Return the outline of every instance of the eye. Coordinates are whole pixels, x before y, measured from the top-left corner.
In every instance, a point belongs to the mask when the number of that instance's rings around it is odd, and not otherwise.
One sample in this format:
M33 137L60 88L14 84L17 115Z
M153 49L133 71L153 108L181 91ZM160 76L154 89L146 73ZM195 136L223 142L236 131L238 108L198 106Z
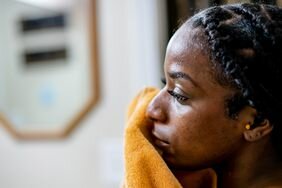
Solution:
M189 98L175 92L176 91L171 90L167 90L168 93L173 97L180 103L182 103L188 100Z

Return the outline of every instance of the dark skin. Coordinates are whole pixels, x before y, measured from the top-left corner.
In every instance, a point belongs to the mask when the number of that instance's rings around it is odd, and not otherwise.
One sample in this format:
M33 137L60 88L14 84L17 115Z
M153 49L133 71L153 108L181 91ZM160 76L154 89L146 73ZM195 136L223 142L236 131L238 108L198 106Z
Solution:
M166 85L151 102L147 110L147 114L153 121L152 132L155 147L160 150L163 158L185 188L186 185L185 180L185 171L197 170L212 167L217 171L219 182L219 187L239 188L250 187L266 187L270 185L282 185L281 179L276 177L281 174L278 169L278 159L270 141L270 135L272 127L268 120L248 130L246 128L247 124L253 124L257 112L254 108L247 106L240 111L236 119L232 119L226 114L225 100L235 93L234 89L220 85L215 79L211 69L211 65L209 56L205 50L206 42L203 32L200 28L192 28L188 20L174 35L168 45L166 55L164 68L166 81ZM178 175L180 171L181 176Z

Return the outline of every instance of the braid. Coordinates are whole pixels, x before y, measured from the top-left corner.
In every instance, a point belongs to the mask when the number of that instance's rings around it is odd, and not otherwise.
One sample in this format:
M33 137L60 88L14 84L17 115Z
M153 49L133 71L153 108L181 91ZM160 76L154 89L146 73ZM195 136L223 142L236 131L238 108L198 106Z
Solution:
M265 10L263 5L253 4L242 4L242 9L237 9L237 12L242 14L246 19L250 20L252 27L256 28L255 40L253 41L254 43L254 49L263 49L262 45L263 47L264 45L264 50L269 50L272 48L268 48L275 44L275 39L271 32L273 29L272 25L273 26L274 24L269 14Z
M223 85L228 85L239 90L241 95L236 95L236 97L230 100L236 104L229 105L228 112L229 115L235 117L237 112L245 105L254 105L253 100L251 100L251 93L253 93L250 87L246 87L249 85L248 81L243 74L245 67L240 67L236 62L237 56L233 57L232 53L226 49L230 46L224 46L225 43L229 43L233 42L231 37L229 33L224 31L221 33L219 28L226 28L227 24L231 24L236 21L240 17L235 14L231 11L217 6L217 10L212 10L215 14L206 18L202 20L202 24L205 29L205 32L208 37L209 44L211 48L212 61L220 62L220 64L215 63L213 64L215 69L219 74L216 75L218 81ZM223 17L220 15L226 15ZM216 17L218 19L213 19Z
M280 100L282 94L277 84L282 83L282 10L275 6L270 5L248 4L237 4L233 5L228 5L212 7L204 11L192 19L195 27L203 27L207 38L210 51L210 56L213 70L216 79L221 85L233 88L237 91L232 98L226 100L227 112L230 117L234 118L244 106L248 105L253 107L257 110L258 114L255 120L255 124L258 124L267 118L274 125L273 137L273 143L280 143L282 134L282 121L280 118L282 114L282 100ZM282 145L276 144L278 149L282 157Z

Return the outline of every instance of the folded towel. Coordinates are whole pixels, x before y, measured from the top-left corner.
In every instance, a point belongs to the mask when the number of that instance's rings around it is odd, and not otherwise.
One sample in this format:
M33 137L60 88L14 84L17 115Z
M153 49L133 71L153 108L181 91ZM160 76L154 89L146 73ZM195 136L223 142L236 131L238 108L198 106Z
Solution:
M146 116L146 110L149 103L159 91L157 88L145 88L136 96L129 106L127 116L127 123L125 131L124 147L125 163L125 176L123 184L123 188L148 188L152 187L157 188L179 188L183 187L196 188L216 188L216 173L211 169L206 169L194 172L190 172L182 171L172 172L166 164L157 150L151 143L150 134L150 121Z

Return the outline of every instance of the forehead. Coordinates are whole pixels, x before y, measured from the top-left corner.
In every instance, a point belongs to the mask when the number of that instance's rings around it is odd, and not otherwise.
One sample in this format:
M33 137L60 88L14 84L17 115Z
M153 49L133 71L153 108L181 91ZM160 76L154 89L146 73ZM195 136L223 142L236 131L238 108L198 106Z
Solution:
M212 71L212 64L209 57L209 51L207 47L207 41L204 35L203 29L199 27L195 28L191 27L191 24L188 22L178 29L177 31L171 39L168 45L166 57L165 66L166 71L183 71L196 77L201 76L210 80L215 80Z
M184 52L188 49L191 50L195 49L200 50L208 56L207 43L208 43L207 38L202 27L197 27L195 28L192 26L194 22L189 20L186 22L178 29L169 42L167 50L171 50L173 52Z
M177 31L168 44L165 61L165 66L164 66L166 78L171 78L170 73L175 72L180 72L189 75L195 86L197 93L201 93L202 96L206 96L208 98L223 98L229 96L234 92L230 88L226 88L219 84L215 77L215 73L212 67L213 63L211 62L209 54L209 50L207 46L207 41L204 36L204 31L200 28L193 28L188 25L184 25ZM179 80L173 83L180 83L184 85L184 87L190 87L191 82L183 82Z

